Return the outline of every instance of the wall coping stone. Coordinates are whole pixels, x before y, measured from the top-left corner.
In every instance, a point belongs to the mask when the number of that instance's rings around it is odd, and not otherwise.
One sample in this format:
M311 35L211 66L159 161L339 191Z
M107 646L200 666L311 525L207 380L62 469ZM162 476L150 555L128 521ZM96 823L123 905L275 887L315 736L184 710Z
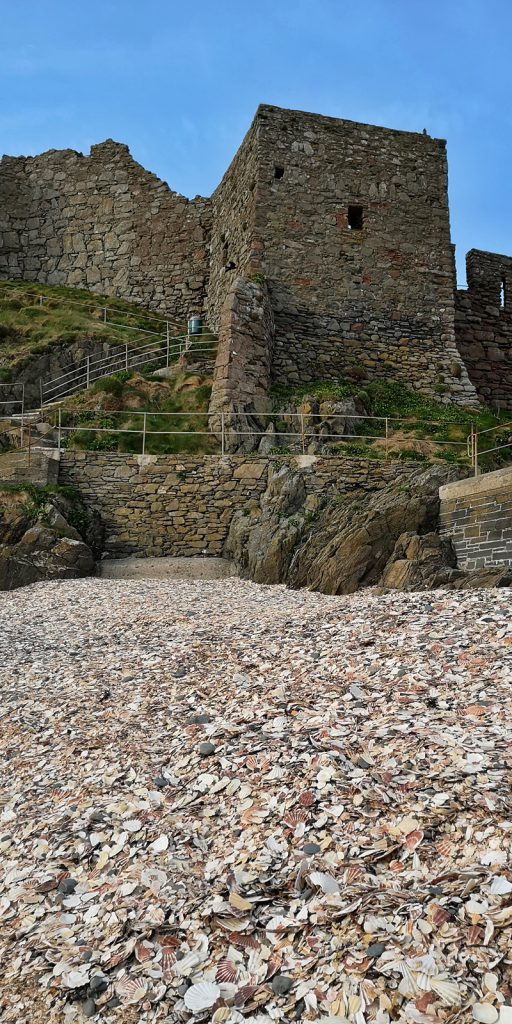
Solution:
M471 477L442 486L439 492L440 500L445 501L461 497L469 497L490 491L499 490L505 486L510 486L512 492L512 467L506 467L495 471L483 474L477 477Z

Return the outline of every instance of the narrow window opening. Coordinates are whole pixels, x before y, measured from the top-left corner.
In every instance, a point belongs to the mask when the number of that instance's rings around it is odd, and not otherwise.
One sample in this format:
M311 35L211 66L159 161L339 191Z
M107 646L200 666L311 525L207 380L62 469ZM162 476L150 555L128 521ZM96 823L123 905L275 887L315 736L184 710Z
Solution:
M363 206L351 206L348 207L348 227L352 230L362 230L363 226Z
M507 299L506 290L506 281L504 277L501 281L500 290L500 308L505 310L506 304L506 297Z
M278 180L283 178L284 176L284 168L279 166L275 166L274 169L274 179Z

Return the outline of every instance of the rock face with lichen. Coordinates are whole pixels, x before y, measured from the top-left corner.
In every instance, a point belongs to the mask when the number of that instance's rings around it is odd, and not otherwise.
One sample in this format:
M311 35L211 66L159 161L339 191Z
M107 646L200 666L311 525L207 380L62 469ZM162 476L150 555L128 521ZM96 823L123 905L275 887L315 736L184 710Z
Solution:
M457 472L445 467L435 466L394 480L383 489L369 496L361 490L340 496L306 497L302 474L285 466L272 477L261 499L252 503L248 513L234 515L224 553L234 559L241 573L258 583L285 583L294 588L306 587L328 594L347 594L368 586L413 590L441 587L452 589L507 585L512 579L510 571L505 568L473 574L458 570L451 543L436 533L439 508L439 487L457 477Z
M10 590L36 582L53 579L68 579L94 575L96 558L99 554L101 546L101 527L98 518L88 513L79 499L72 499L62 494L47 494L32 487L25 490L3 490L0 494L0 590Z

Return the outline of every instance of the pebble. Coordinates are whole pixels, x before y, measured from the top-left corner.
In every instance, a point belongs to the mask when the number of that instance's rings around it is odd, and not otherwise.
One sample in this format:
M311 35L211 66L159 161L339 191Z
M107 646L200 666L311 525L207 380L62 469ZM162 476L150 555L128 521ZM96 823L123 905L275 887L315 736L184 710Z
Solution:
M199 744L199 753L205 757L210 755L215 752L215 745L208 741Z
M321 850L321 846L313 842L309 842L304 844L303 849L304 852L309 855L313 855L319 853Z
M285 975L275 975L271 982L272 989L277 996L283 996L290 990L293 984L293 979Z
M95 1000L91 998L87 998L81 1005L81 1009L82 1013L85 1017L90 1018L96 1015L97 1011Z

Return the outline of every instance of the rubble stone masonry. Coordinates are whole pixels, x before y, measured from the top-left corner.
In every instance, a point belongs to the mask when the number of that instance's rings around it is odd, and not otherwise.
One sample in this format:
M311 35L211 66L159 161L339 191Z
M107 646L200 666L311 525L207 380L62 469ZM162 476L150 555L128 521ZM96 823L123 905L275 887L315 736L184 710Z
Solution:
M105 553L112 557L140 556L169 556L221 555L234 513L247 507L265 491L271 473L286 463L303 473L307 494L337 494L354 490L376 491L406 470L403 462L378 463L365 460L342 458L290 457L286 459L234 456L145 456L83 452L65 450L60 453L59 483L73 485L79 492L85 504L100 514L105 530ZM411 473L418 467L410 463Z
M510 302L512 258L472 252L468 260L468 293L456 292L453 250L450 239L445 141L427 136L264 105L259 107L245 139L211 198L185 199L136 163L126 147L110 140L92 147L88 157L70 150L51 151L36 157L4 157L0 164L0 277L80 287L129 299L181 320L192 314L202 315L220 336L218 374L222 402L228 398L236 410L251 405L256 380L256 405L271 382L289 386L342 377L398 379L437 400L475 406L479 397L504 404L512 403L509 369L512 337ZM212 400L219 407L219 389Z

